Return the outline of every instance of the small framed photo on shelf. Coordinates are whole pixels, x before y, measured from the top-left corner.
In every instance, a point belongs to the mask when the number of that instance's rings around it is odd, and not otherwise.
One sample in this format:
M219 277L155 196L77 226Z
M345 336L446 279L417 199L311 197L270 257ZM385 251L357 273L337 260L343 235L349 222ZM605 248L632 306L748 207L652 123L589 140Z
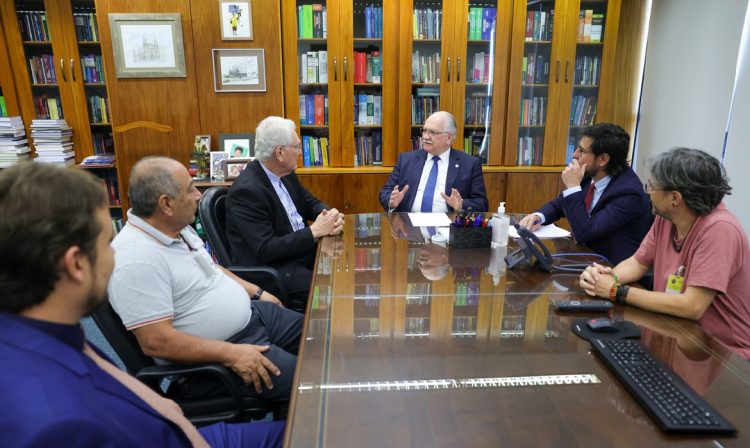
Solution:
M250 0L244 1L220 0L219 5L220 9L221 31L222 40L253 40L253 35L251 5Z
M219 151L226 152L229 159L242 158L254 160L255 156L254 151L254 134L219 134Z
M208 151L211 151L211 136L209 135L196 135L196 140L200 140L201 143L205 144L206 147Z
M216 92L266 92L264 49L212 49L213 57L214 83Z
M181 29L181 17L180 13L114 14L108 14L113 50L117 78L148 78L171 77L186 77L183 41Z
M237 178L251 160L252 159L246 158L239 158L235 159L226 159L226 173L225 180L233 180Z
M211 180L223 181L226 176L226 162L229 158L229 154L225 152L221 151L211 151L210 154Z

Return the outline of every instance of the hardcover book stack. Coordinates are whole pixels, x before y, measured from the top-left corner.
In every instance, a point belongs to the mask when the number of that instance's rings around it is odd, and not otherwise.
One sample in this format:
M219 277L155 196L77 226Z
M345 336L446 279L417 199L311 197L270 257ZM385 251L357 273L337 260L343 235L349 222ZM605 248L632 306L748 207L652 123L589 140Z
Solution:
M0 168L5 168L16 164L21 161L29 160L30 156L30 152L23 122L21 116L14 116L12 117L0 117Z
M64 119L36 119L32 120L31 131L31 135L37 157L33 160L36 162L64 165L70 165L75 162L72 138L72 130Z

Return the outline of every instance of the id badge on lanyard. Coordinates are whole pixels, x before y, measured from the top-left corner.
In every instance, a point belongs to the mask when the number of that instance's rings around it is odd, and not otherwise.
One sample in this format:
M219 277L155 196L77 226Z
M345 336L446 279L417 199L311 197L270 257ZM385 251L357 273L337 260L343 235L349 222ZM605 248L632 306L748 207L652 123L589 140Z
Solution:
M188 247L192 258L197 262L200 267L208 277L218 274L218 270L214 267L214 263L210 256L206 251L202 251L196 248L193 248L181 234L180 236L183 241Z
M682 291L684 280L685 267L682 265L677 268L675 274L669 276L667 280L666 288L665 292L668 294L680 294Z

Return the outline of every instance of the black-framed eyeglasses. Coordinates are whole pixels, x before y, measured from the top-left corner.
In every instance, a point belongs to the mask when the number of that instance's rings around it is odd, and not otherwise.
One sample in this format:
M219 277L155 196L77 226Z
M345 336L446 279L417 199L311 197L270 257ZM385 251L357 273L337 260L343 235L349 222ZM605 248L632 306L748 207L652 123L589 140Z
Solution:
M578 146L575 151L576 151L582 154L593 154L594 152L595 151L589 150L585 150L580 146Z
M430 135L431 136L435 136L441 134L447 134L451 132L447 131L440 131L430 130L432 129L421 128L420 130L420 134L424 135L426 133Z

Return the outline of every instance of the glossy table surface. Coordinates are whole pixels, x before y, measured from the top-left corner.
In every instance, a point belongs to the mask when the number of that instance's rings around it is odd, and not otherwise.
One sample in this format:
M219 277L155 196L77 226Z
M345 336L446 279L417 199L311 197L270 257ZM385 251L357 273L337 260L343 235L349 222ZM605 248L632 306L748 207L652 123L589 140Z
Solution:
M557 313L551 301L567 299L587 299L577 284L577 274L566 272L547 273L526 265L508 272L502 257L517 246L512 240L507 249L465 249L445 248L421 242L424 231L410 225L407 215L347 215L344 234L321 242L290 407L285 444L292 447L393 447L522 446L540 447L609 446L750 446L750 363L701 329L697 323L618 305L608 313ZM590 344L571 332L573 319L608 315L614 319L632 321L642 328L642 341L738 429L736 436L679 436L664 434L590 350ZM583 249L568 238L544 241L552 254L579 253ZM558 257L554 263L564 265L591 260L583 256Z

